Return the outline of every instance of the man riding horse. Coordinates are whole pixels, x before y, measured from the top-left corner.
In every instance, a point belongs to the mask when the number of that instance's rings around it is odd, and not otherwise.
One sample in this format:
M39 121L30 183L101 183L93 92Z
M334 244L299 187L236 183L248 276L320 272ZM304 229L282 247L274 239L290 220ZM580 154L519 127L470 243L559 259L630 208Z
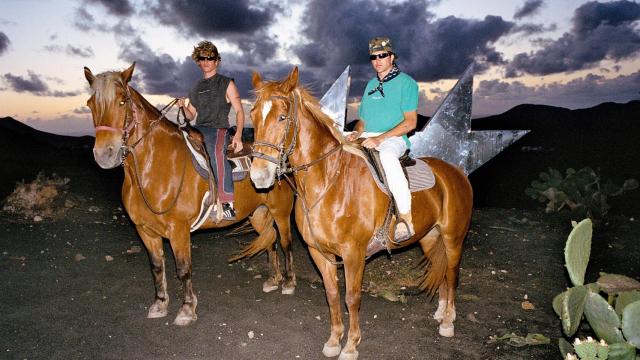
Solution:
M211 166L217 185L219 199L222 203L223 218L227 220L235 219L235 210L233 206L234 196L231 165L224 154L229 142L228 130L230 108L233 107L236 115L236 131L231 140L231 146L236 154L242 150L242 131L244 124L244 114L238 90L233 79L217 73L221 58L215 45L205 40L195 46L191 56L203 73L203 78L198 81L189 92L188 103L182 98L178 100L178 106L184 109L187 118L196 121L196 128L202 133L205 140L205 145L210 158Z
M378 76L369 81L365 89L359 109L359 116L361 120L356 124L354 132L346 137L351 142L359 137L365 137L362 146L379 151L380 161L385 173L389 188L395 200L400 217L396 223L395 234L395 241L403 241L412 237L415 233L411 214L411 197L407 180L403 172L399 159L411 145L406 134L415 129L417 121L418 89L417 82L407 74L400 71L395 61L398 57L393 50L391 40L386 37L377 37L369 41L369 59Z

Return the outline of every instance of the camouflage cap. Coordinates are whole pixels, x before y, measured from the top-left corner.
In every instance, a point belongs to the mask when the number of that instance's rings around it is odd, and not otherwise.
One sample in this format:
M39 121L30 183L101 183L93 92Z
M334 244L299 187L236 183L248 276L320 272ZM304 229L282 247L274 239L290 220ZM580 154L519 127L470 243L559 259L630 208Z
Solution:
M387 51L393 53L397 60L398 56L393 50L392 42L390 38L386 37L375 37L369 41L369 53L370 55L378 51Z

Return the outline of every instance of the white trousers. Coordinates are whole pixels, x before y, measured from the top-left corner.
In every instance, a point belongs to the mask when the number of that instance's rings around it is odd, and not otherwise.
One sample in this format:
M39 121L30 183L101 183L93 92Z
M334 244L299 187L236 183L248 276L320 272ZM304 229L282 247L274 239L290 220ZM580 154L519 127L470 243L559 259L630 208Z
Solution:
M386 175L388 185L397 205L399 213L406 214L411 211L411 195L408 187L408 183L400 164L399 157L403 155L407 148L405 140L401 137L392 137L383 141L380 145L376 147L380 154L380 160ZM380 135L381 133L364 132L360 137L370 137Z

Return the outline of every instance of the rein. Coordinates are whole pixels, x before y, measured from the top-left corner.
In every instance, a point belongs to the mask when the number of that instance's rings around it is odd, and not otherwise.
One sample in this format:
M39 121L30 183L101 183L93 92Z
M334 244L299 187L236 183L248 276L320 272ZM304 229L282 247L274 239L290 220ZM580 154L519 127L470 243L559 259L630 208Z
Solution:
M125 84L125 90L126 94L125 101L130 111L125 111L125 117L122 132L122 161L121 163L123 167L127 166L125 161L130 153L133 160L133 165L128 167L133 168L133 171L138 189L142 197L147 208L153 213L157 215L165 214L175 206L183 188L186 171L186 165L189 155L185 147L182 172L180 182L177 193L167 208L160 210L155 209L151 204L142 187L142 183L138 167L137 158L134 149L139 144L150 134L176 103L179 99L175 98L161 109L159 117L150 121L149 125L145 132L136 140L130 145L126 145L130 135L137 127L140 122L138 118L138 108L134 103L131 96L130 87ZM115 132L119 130L115 128L103 125L95 127L96 132L101 130ZM180 115L181 111L179 111L177 117L177 121L180 126ZM183 116L185 115L181 108Z
M308 225L315 247L325 259L334 265L342 265L344 261L336 261L330 258L322 249L313 231L309 217L309 213L324 197L332 186L336 183L335 179L339 174L339 167L343 152L342 146L339 144L318 158L304 164L296 166L290 166L288 159L293 152L297 143L297 138L299 130L298 108L299 100L295 92L289 97L275 95L270 98L284 99L292 104L286 115L280 115L279 119L287 121L282 138L277 145L271 143L259 141L254 141L254 148L257 146L262 146L274 149L278 151L278 158L270 156L258 151L253 151L252 156L266 160L277 165L275 176L279 178L284 175L285 180L288 182L294 192L301 200L304 212L305 219ZM340 151L338 161L332 178L334 179L322 192L316 201L308 208L304 189L299 190L287 175L293 173L294 175L301 171L306 171L314 165L318 164L326 159L336 151ZM292 123L294 132L291 143L285 148L286 138L290 131ZM305 188L301 182L302 188Z

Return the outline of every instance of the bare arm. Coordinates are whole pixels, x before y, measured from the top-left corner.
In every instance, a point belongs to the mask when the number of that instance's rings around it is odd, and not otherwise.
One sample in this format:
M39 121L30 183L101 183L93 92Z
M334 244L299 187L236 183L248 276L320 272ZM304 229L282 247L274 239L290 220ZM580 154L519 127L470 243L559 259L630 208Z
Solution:
M195 107L189 101L188 105L186 102L186 98L180 98L177 103L178 107L183 108L185 112L185 115L188 120L194 120L197 115L197 111Z
M239 152L243 149L242 138L242 132L244 125L244 113L239 93L235 83L231 81L227 89L226 95L227 101L231 103L236 115L236 125L237 129L232 141L231 145L235 153Z
M350 134L346 136L346 140L349 141L354 141L359 138L359 137L364 131L364 125L365 125L363 120L357 120L356 124L354 127L354 131Z

